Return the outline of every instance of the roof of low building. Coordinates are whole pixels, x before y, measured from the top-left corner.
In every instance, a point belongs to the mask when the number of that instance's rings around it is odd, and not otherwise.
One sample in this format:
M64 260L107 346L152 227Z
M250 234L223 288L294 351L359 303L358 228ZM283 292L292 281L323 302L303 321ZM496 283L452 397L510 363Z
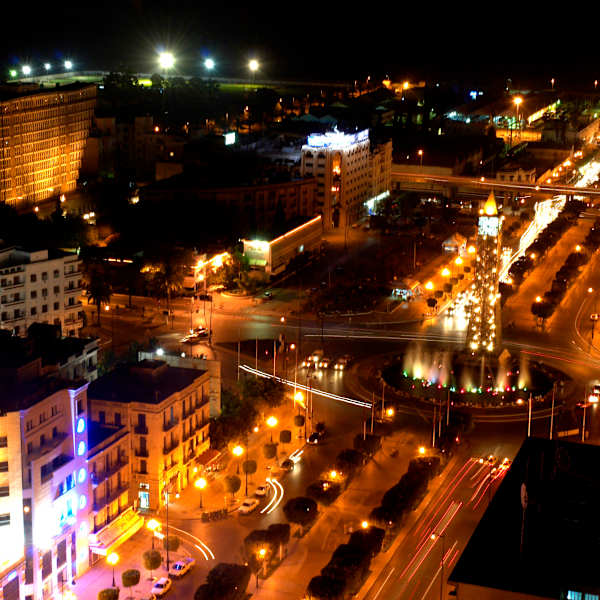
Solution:
M145 360L138 363L120 366L91 383L88 389L88 397L94 399L127 403L138 402L152 404L158 404L170 396L186 388L203 375L207 371L202 370L168 366L166 362L158 360Z
M523 444L461 556L449 579L453 583L462 583L546 598L561 598L566 590L583 590L598 593L600 589L600 574L597 563L600 552L600 516L596 500L600 495L600 479L597 466L600 461L600 447L547 439L527 438Z

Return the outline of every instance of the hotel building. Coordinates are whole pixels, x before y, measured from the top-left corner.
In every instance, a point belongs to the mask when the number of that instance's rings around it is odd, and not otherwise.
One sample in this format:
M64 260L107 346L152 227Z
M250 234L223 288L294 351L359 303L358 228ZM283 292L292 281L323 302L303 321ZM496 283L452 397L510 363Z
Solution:
M77 336L83 325L83 310L79 297L82 292L82 276L77 255L56 250L43 250L33 251L15 247L0 249L0 329L7 329L20 336L26 335L28 327L33 323L46 323L60 325L63 335Z
M309 135L306 144L302 146L301 165L301 174L306 177L317 177L317 202L323 215L323 222L325 229L341 227L345 228L361 219L371 209L374 201L388 195L391 182L391 142L371 149L369 137L369 129L365 129L356 133L350 134L336 131Z
M75 189L87 136L90 130L96 99L96 86L75 83L55 88L39 88L4 86L0 87L0 202L22 210L31 207L42 201Z

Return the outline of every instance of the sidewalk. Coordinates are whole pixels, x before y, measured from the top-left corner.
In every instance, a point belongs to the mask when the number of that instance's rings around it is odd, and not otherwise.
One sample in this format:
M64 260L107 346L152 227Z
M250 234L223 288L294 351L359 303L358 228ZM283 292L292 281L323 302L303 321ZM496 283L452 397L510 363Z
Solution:
M329 561L334 550L339 544L347 542L350 533L357 529L373 508L378 505L384 492L405 473L408 467L408 463L416 454L416 449L422 441L415 434L400 431L384 439L380 450L355 478L344 493L329 507L319 507L320 515L310 531L302 538L295 537L296 526L292 526L292 535L288 549L288 556L269 578L260 582L259 590L254 591L254 585L249 588L255 598L273 600L289 600L303 597L310 579L319 574L321 570ZM400 451L395 458L390 455L395 450Z

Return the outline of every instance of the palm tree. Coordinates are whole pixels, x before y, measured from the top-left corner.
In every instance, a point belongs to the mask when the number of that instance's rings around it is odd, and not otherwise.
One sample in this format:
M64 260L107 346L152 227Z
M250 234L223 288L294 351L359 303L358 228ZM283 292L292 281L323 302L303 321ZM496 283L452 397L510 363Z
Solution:
M97 308L97 325L100 326L100 320L101 304L109 304L112 291L111 285L108 279L107 272L99 265L92 265L87 269L85 286L88 293L88 303L93 302Z
M167 310L170 310L172 296L180 292L183 287L184 275L185 268L193 263L189 252L176 250L164 249L159 258L153 262L151 266L144 271L151 273L150 280L150 284L153 290L153 295L158 298L166 298L167 302Z

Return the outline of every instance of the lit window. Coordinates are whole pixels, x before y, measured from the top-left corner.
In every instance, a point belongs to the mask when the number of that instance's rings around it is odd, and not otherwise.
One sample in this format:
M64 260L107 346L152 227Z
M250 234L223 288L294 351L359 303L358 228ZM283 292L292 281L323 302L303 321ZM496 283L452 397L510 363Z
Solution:
M567 593L567 600L582 600L582 593L580 592L569 590Z

